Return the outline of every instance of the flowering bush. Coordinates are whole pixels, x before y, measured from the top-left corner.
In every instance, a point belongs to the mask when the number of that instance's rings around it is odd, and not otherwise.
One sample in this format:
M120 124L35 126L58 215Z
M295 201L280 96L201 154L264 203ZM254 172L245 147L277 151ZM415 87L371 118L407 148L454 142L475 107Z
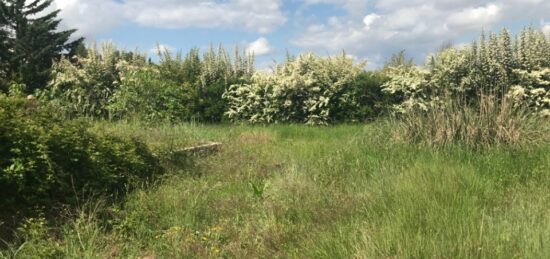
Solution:
M514 101L516 107L521 106L531 107L533 111L548 116L550 104L550 44L543 34L532 29L527 29L522 32L519 40L514 45L505 29L500 35L491 34L488 41L483 34L480 41L460 49L452 48L445 49L429 56L424 67L410 66L401 66L389 68L387 73L391 79L383 85L384 91L391 94L400 95L403 99L401 103L395 105L394 110L399 113L405 113L409 111L419 109L425 111L429 109L443 105L442 98L459 98L464 105L477 107L482 96L490 95L498 97L496 102L500 102L506 96Z
M430 98L432 97L429 92L429 72L415 66L407 68L401 67L392 67L388 68L386 73L390 79L389 81L382 85L384 91L393 95L400 95L403 100L401 103L394 105L394 110L403 113L409 110L419 109L426 111L430 105Z
M528 72L524 70L515 70L514 72L519 79L519 81L517 85L512 86L508 96L512 98L515 101L516 105L523 104L533 108L537 112L546 117L550 117L550 68L543 68L545 69Z
M87 50L86 55L62 59L54 64L52 80L47 88L38 94L41 99L56 107L58 111L67 117L78 117L83 116L95 118L123 119L127 116L137 116L148 121L153 120L196 120L204 122L221 122L226 106L221 96L232 83L247 82L254 70L254 56L246 52L241 53L236 49L233 59L221 45L216 51L212 47L199 56L199 49L193 49L184 57L179 53L174 56L168 51L159 51L160 59L158 63L147 62L145 56L139 53L118 50L113 44L105 43L99 48L94 44Z
M527 28L516 43L512 44L510 37L505 30L499 35L491 34L488 41L482 36L480 41L460 49L449 48L429 56L425 67L409 66L399 66L387 69L390 80L383 85L385 92L402 97L402 101L394 106L394 111L398 114L401 122L394 130L395 135L410 141L419 141L431 145L440 146L458 142L470 146L488 146L498 144L513 144L548 140L548 129L540 121L539 115L550 117L550 44L542 34Z
M358 107L354 97L353 86L354 81L362 70L364 64L354 64L353 60L345 56L322 58L309 53L301 55L295 59L290 59L285 63L276 67L272 74L266 73L257 73L252 78L251 83L232 85L223 97L228 101L228 111L224 114L233 121L247 121L253 123L266 123L289 122L305 123L312 125L325 125L330 122L346 120L346 114L339 111L350 111Z
M88 49L86 57L80 57L64 58L54 64L52 80L47 88L39 94L40 98L48 101L66 116L71 117L85 116L92 117L106 118L110 115L107 106L111 102L111 98L120 85L120 71L127 70L130 65L143 65L145 61L144 57L135 53L125 52L118 51L113 44L105 43L101 46L101 50L95 45Z

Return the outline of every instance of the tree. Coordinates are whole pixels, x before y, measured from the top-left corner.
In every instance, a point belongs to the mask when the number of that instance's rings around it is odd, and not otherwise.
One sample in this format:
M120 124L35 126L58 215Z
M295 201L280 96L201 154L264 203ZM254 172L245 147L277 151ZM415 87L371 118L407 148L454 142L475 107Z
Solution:
M0 15L0 93L7 91L7 83L6 79L8 64L9 64L8 57L9 53L8 48L8 34L6 30L3 29L7 27L8 21L3 17L5 16Z
M499 43L500 61L509 76L516 65L514 61L514 48L512 42L511 37L507 29L505 28L504 27L501 31L499 39Z
M11 82L26 84L26 91L30 93L37 89L44 88L48 82L50 77L50 71L54 60L58 59L64 54L73 55L81 44L83 40L82 38L70 42L70 37L77 30L71 30L59 31L58 28L61 20L57 18L59 10L54 11L47 13L47 8L52 4L53 0L35 0L31 1L23 0L4 0L0 2L0 37L4 37L5 43L1 47L0 55L4 53L7 64L5 71L5 80Z
M414 62L412 58L407 57L406 52L404 49L392 55L390 59L388 60L384 66L383 70L386 71L390 68L392 67L396 67L403 66L406 68L410 68L410 67L414 66Z

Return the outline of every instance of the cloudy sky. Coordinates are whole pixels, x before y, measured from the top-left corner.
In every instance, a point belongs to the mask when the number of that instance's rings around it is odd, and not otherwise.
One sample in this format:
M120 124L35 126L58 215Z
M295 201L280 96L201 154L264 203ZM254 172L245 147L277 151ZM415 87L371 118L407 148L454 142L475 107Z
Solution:
M550 33L550 0L503 0L499 1L477 0L55 0L56 7L62 10L61 16L64 20L64 27L77 28L79 36L84 36L90 41L100 41L109 40L124 48L150 52L158 43L168 49L185 51L193 47L205 48L211 43L229 46L239 45L254 51L258 59L258 65L266 67L274 60L282 60L287 50L292 53L311 51L324 55L337 53L343 50L359 60L368 59L371 68L383 64L391 54L404 49L420 63L426 54L447 42L458 44L473 41L482 29L498 31L504 26L515 32L528 25L533 25Z

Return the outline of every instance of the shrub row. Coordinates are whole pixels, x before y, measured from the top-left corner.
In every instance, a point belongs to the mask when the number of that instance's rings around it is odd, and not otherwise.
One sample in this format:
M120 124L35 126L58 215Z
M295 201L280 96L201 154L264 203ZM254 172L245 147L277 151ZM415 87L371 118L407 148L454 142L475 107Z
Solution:
M221 122L226 106L221 96L230 85L247 81L254 72L254 56L245 52L241 54L237 47L232 58L221 45L217 50L210 48L201 55L197 49L193 49L184 57L180 52L175 55L167 51L159 51L160 61L156 63L148 62L143 54L118 50L115 45L106 43L99 48L93 44L87 51L87 55L62 59L53 66L51 84L37 94L41 100L54 104L65 117L72 118L81 116L103 119L118 119L135 118L147 121L182 121Z
M345 56L324 58L310 54L292 57L276 67L272 75L254 71L254 55L236 49L232 57L222 46L217 50L211 48L200 54L199 49L192 49L184 57L181 53L159 52L160 59L158 63L147 62L145 56L139 53L121 51L111 44L104 44L99 48L93 44L87 51L86 56L64 58L54 64L51 83L37 94L40 99L56 106L58 111L67 118L83 117L117 120L133 118L150 122L165 121L185 121L218 122L228 119L233 121L244 120L251 122L291 122L315 124L322 124L345 121L360 121L380 115L387 107L388 95L381 92L381 85L388 79L380 72L365 72L362 65ZM257 105L253 108L249 103L254 96L240 96L243 92L253 93L254 89L264 92L254 92L255 97L266 99L260 104L271 107L265 109ZM235 114L250 108L254 114ZM263 115L259 115L259 109L264 109Z
M398 134L406 140L440 146L452 143L458 143L473 146L489 146L497 144L536 142L544 142L549 140L548 118L550 118L550 42L542 32L527 28L521 32L519 37L513 41L507 31L503 30L499 35L492 33L488 36L482 34L480 40L460 48L448 47L428 56L425 66L396 66L388 68L387 74L391 79L382 86L384 91L392 95L401 96L402 101L394 105L393 110L401 120L401 127L396 128Z

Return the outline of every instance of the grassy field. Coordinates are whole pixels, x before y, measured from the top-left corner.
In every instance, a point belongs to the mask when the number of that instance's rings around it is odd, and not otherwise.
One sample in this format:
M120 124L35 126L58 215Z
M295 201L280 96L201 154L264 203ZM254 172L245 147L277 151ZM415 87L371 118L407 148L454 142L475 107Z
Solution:
M389 125L378 123L369 125L346 125L322 128L299 126L217 126L185 125L145 128L130 124L97 124L94 130L135 136L146 140L154 150L172 150L209 140L224 142L223 149L217 154L197 159L193 162L171 163L170 173L156 182L129 194L125 203L114 206L95 201L88 202L63 226L51 228L39 220L31 220L20 234L27 242L2 251L0 256L23 258L61 257L78 258L411 258L550 258L550 143L519 147L498 147L475 151L455 146L439 150L392 141Z

